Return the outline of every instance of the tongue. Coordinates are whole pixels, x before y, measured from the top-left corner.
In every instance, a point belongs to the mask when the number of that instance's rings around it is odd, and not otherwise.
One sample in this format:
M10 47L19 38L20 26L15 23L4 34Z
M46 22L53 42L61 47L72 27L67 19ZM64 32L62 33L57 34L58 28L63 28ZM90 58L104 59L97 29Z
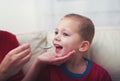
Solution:
M56 48L56 53L59 53L60 52L62 48Z

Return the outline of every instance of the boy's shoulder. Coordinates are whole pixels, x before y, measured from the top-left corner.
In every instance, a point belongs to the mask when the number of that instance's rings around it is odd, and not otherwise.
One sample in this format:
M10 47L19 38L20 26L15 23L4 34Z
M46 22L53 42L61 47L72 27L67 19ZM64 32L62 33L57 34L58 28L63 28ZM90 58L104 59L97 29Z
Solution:
M93 61L93 60L87 58L83 58L88 62L88 66L86 67L88 67L92 70L94 70L98 72L107 72L107 70L100 65Z
M93 61L92 62L90 73L91 74L98 76L100 77L98 78L104 79L102 78L106 78L106 80L104 81L109 80L107 81L111 81L111 78L108 72L105 68L98 64Z
M92 68L97 72L101 74L102 73L103 74L104 73L108 73L106 69L100 65L96 63L93 61L92 62L92 67L90 68Z

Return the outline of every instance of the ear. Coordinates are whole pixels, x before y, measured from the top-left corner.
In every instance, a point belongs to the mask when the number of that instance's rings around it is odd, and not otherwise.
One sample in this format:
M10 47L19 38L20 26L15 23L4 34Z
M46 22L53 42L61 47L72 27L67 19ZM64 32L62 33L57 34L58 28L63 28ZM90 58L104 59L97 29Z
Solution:
M83 41L80 46L79 49L80 52L84 52L87 51L90 46L90 42L88 41Z

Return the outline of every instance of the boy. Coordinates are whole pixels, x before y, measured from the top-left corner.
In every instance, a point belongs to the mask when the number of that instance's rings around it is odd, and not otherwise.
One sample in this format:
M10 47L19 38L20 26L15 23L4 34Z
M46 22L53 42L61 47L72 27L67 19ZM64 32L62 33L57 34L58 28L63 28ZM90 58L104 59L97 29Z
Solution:
M88 59L83 57L85 53L89 48L92 42L92 40L94 36L94 26L92 22L89 18L76 14L69 14L65 16L60 20L60 21L57 28L55 30L55 36L53 40L53 44L55 48L55 53L46 53L39 56L29 71L28 75L25 78L26 81L35 81L34 78L37 81L111 81L111 77L109 75L107 71L100 66ZM55 65L49 65L51 64L57 64ZM61 66L56 66L56 65L60 65Z

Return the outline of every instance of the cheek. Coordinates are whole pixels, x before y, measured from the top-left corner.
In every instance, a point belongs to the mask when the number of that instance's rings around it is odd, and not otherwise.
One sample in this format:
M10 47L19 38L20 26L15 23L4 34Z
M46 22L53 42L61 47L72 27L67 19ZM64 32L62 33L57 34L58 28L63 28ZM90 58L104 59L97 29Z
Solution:
M75 49L76 49L77 44L76 46L75 43L71 41L67 41L64 45L64 51L67 53Z
M66 38L68 39L63 39L62 41L63 49L62 51L65 55L66 54L71 51L74 50L78 50L79 48L80 43L79 39L75 38Z
M74 50L79 49L79 46L81 42L74 39L73 39L66 41L66 43L64 45L66 49L70 50Z

